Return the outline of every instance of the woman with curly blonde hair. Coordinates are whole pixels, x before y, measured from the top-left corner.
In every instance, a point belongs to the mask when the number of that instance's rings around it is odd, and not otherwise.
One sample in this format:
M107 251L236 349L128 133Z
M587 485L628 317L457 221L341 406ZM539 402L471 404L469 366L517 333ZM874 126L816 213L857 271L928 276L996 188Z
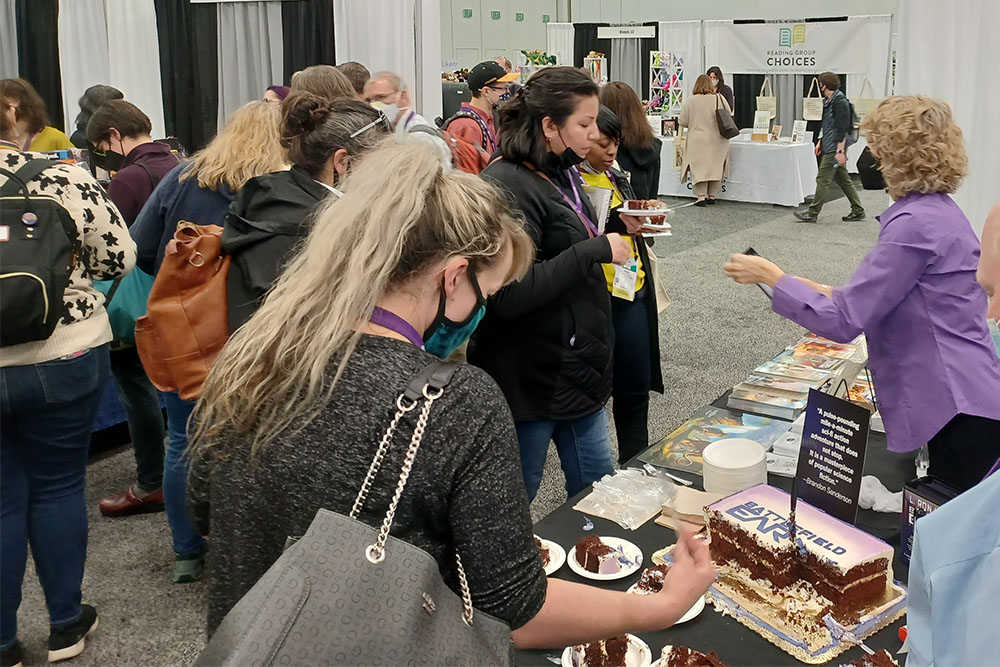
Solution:
M819 334L844 343L865 332L890 451L909 452L929 444L930 474L964 491L979 482L1000 456L1000 361L994 351L986 322L987 296L976 280L979 243L966 216L949 195L957 189L969 169L961 130L954 122L949 105L939 100L923 96L889 97L865 118L862 128L873 154L880 160L887 189L895 201L878 219L881 227L877 243L845 286L832 287L787 275L773 263L758 257L731 255L725 273L741 284L766 283L774 288L772 310Z
M232 114L217 136L190 160L177 166L162 178L130 228L130 232L137 245L136 267L154 276L162 263L167 245L174 235L179 221L189 221L201 225L221 225L237 190L252 178L287 167L287 154L280 142L278 110L265 101L249 102ZM168 444L164 457L163 486L163 503L171 529L176 560L173 579L175 583L187 583L200 579L207 546L197 530L186 505L187 451L187 423L195 402L180 399L176 392L163 394L167 410ZM146 496L140 489L129 490L133 505L143 505Z

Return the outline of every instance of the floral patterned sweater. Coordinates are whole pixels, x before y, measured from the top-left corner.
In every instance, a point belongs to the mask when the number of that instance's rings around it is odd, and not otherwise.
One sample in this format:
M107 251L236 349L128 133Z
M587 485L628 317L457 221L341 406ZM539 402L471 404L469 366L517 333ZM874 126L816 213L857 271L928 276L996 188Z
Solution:
M81 250L71 273L70 282L64 293L64 311L55 331L48 339L6 347L0 351L0 366L15 366L42 363L104 344L112 339L110 324L104 306L105 296L93 287L93 281L115 279L131 271L135 263L136 249L120 213L94 178L81 167L54 162L52 166L26 184L30 193L56 197L77 225L77 245ZM0 154L0 167L14 173L31 159L50 157L37 153L2 150ZM9 179L5 174L0 173L0 187Z

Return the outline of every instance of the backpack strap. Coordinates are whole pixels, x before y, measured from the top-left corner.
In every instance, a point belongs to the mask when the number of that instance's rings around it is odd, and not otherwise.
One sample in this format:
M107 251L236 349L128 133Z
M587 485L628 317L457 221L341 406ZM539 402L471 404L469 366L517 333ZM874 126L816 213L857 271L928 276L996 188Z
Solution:
M160 179L160 178L155 177L152 172L148 167L148 166L141 162L136 162L135 165L141 167L147 174L150 180L151 185L154 191Z
M27 184L34 179L46 169L58 163L52 160L43 158L39 158L30 160L19 168L17 172L12 173L4 169L2 172L8 175L9 179L0 190L0 196L15 196L22 192L28 197Z
M459 110L448 119L441 128L447 130L452 121L461 118L465 118L474 120L480 128L482 133L482 148L488 151L488 144L489 130L484 120L476 113L466 110Z

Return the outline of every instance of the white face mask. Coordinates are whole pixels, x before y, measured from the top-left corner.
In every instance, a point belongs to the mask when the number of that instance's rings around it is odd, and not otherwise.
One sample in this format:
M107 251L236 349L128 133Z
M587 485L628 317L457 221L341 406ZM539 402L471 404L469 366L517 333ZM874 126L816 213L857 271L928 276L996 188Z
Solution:
M388 104L380 101L373 101L369 104L374 108L381 111L386 117L390 124L395 124L399 116L401 109L397 103Z
M712 79L712 81L713 87L717 88L719 84L719 80L717 79Z

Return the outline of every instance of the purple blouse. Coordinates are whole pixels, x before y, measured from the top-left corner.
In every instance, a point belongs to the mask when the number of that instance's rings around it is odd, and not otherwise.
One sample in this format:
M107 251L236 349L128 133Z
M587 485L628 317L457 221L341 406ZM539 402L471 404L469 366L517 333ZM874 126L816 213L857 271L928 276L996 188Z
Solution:
M785 275L775 285L772 308L777 313L818 334L839 342L848 342L864 331L866 335L879 408L884 421L890 451L907 452L923 446L955 416L961 413L1000 420L1000 360L993 349L986 322L987 296L976 280L980 244L966 216L948 195L911 193L894 203L878 218L881 228L878 240L847 284L834 289L832 299Z

